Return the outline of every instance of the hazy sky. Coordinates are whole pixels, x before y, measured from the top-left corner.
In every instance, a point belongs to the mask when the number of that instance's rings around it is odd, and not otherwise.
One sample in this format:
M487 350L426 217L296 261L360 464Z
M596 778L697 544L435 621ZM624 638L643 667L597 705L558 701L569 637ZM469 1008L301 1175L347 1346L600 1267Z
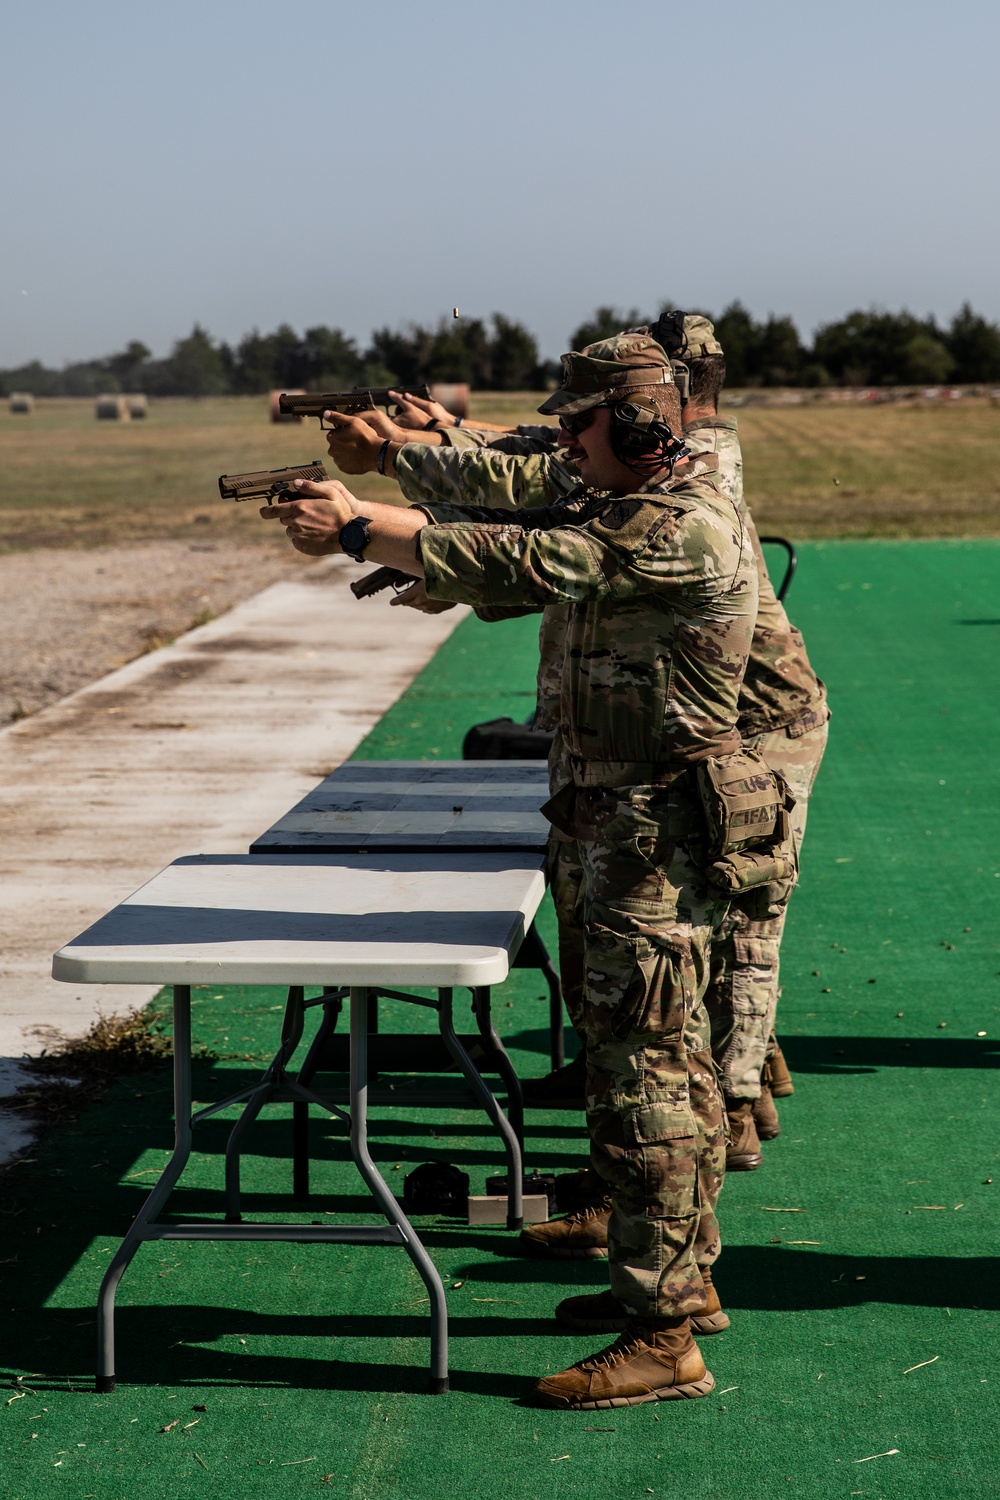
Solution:
M565 348L568 334L599 302L653 309L664 299L715 310L739 296L755 314L790 313L807 334L821 321L874 304L949 317L963 300L1000 319L998 150L1000 10L997 0L716 0L709 6L647 0L509 0L291 4L286 0L1 1L0 96L5 123L0 176L0 366L98 356L139 337L161 355L197 321L229 341L255 326L331 324L363 340L375 325L433 320L456 304L469 316L500 310L528 324L550 357Z

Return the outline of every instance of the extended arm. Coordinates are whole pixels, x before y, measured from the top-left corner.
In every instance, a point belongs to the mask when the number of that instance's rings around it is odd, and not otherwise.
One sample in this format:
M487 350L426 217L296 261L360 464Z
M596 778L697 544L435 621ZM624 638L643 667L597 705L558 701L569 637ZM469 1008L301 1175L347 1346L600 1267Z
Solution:
M395 473L403 494L411 503L440 502L447 504L520 509L550 504L569 494L580 483L573 467L554 455L534 452L506 453L489 446L470 449L437 448L432 450L417 444L408 444L394 453Z

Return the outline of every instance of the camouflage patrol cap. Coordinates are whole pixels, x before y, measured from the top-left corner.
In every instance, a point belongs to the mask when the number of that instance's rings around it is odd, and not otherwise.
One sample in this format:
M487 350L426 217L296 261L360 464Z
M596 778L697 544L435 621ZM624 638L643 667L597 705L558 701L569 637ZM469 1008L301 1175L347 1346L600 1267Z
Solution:
M679 353L681 358L699 358L712 355L723 355L723 350L715 335L714 325L708 318L697 314L684 315L683 329L684 333L684 341Z
M672 385L674 381L667 355L660 345L647 334L630 333L617 335L586 346L583 351L564 354L561 359L563 370L562 384L538 409L541 414L569 416L607 402L610 398L653 385Z
M672 359L682 360L723 354L722 346L715 337L714 324L706 317L699 314L688 314L672 308L661 313L656 322L641 330L659 341L668 352Z

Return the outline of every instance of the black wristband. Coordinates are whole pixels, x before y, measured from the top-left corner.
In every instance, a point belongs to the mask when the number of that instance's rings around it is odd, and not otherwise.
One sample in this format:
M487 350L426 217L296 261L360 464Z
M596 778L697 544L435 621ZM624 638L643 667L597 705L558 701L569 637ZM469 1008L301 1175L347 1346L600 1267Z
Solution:
M457 416L453 426L458 427L462 426L463 419L461 416Z
M437 429L439 426L439 419L433 417L425 423L422 430L428 431Z
M382 443L379 450L377 458L377 471L379 475L385 476L385 462L391 440L387 438Z

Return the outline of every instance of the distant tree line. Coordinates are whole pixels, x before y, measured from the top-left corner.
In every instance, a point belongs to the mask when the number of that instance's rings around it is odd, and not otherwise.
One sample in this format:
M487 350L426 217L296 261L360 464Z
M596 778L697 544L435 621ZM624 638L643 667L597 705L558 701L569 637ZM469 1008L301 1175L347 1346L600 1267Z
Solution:
M156 396L195 396L260 393L275 388L342 389L361 384L381 386L397 383L467 382L475 388L501 390L542 389L559 368L541 364L536 339L526 328L498 313L493 316L491 326L479 319L442 319L435 329L414 325L404 331L376 329L365 351L339 329L319 325L300 334L285 323L267 335L255 329L234 346L217 342L199 324L162 359L154 359L145 344L135 340L119 353L52 371L36 361L16 369L0 371L0 395L22 389L38 395L90 396L103 392L143 392Z
M558 377L558 365L540 360L536 338L522 325L498 313L488 323L478 319L442 319L435 328L412 325L405 330L377 329L365 350L339 329L320 325L299 334L286 323L267 335L255 329L234 346L217 341L198 325L162 359L154 359L145 344L132 340L122 352L53 370L37 362L0 372L0 396L21 389L39 395L91 396L106 391L188 396L260 393L274 388L339 389L361 384L468 382L473 388L496 390L542 389ZM729 387L938 385L1000 381L1000 327L974 312L967 302L946 327L906 312L856 311L817 330L810 345L803 342L792 318L771 316L759 322L737 300L712 319L725 352ZM602 306L570 336L570 348L577 349L619 330L652 321L652 315Z
M717 316L709 313L725 355L728 387L937 385L942 383L973 384L1000 380L1000 327L975 313L967 302L944 329L932 317L921 319L907 312L854 311L841 320L818 327L811 345L803 343L792 318L771 316L759 322L736 300ZM626 312L605 306L572 334L571 347L576 349L616 331L651 319L640 317L635 309Z

